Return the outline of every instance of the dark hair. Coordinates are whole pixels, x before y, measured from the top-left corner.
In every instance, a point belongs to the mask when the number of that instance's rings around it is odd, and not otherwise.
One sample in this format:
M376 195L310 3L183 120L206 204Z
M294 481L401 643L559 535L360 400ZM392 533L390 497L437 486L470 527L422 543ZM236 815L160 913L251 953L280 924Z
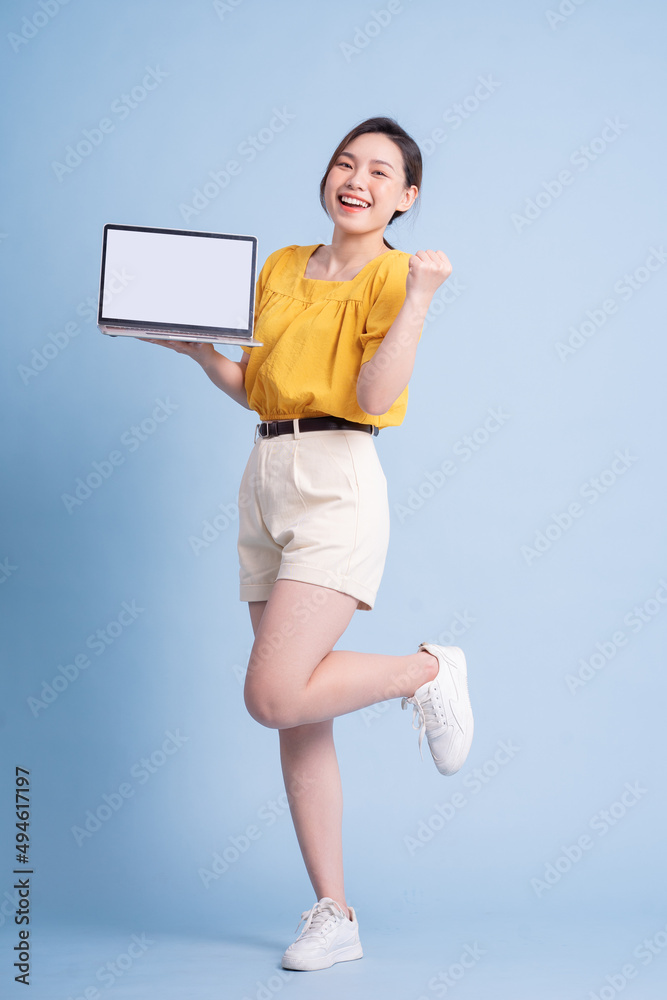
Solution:
M328 164L325 172L320 183L320 203L328 216L325 198L325 186L330 171L334 165L340 154L347 144L362 134L373 133L378 133L386 135L400 148L402 155L406 188L415 185L421 189L422 175L422 157L419 147L412 137L392 118L382 117L376 117L365 120L351 129L338 145ZM389 221L388 225L400 216L404 215L406 210L396 210ZM383 243L392 250L393 248L383 236Z

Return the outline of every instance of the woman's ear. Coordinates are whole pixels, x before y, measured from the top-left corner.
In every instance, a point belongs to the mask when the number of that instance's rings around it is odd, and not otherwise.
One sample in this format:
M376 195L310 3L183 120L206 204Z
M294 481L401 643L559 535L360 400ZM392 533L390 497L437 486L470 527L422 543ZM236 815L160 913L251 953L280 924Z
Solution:
M397 206L397 211L407 211L418 197L419 190L416 185L412 185L404 191L403 195Z

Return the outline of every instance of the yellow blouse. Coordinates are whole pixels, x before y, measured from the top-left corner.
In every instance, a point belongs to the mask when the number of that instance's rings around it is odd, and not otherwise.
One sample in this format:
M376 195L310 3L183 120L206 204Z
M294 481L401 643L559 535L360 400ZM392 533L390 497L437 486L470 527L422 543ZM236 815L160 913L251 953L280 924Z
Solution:
M410 254L399 250L388 250L366 264L354 278L344 281L303 278L308 259L321 244L309 246L288 245L269 254L256 283L254 338L263 342L263 346L241 348L250 354L245 377L248 405L264 420L333 415L381 427L402 424L407 408L408 385L384 415L371 415L359 408L356 398L356 384L361 365L373 356L404 302Z

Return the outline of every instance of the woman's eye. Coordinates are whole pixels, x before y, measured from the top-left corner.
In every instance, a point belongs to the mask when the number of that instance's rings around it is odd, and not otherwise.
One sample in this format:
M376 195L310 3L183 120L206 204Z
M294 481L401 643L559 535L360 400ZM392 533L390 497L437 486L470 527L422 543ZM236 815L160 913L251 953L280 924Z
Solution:
M351 163L344 161L340 161L340 162L336 164L336 166L343 167L351 167ZM377 173L383 176L387 176L386 173L380 170L377 170L373 173Z

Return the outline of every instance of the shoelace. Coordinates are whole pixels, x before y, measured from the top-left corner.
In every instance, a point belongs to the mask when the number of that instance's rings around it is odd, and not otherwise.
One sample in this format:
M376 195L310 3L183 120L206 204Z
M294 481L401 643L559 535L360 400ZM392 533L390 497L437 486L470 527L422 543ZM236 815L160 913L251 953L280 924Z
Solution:
M427 724L441 725L446 726L446 720L444 716L444 712L438 712L437 708L434 704L431 697L431 691L429 688L429 693L424 697L422 702L418 701L415 696L409 697L403 697L401 703L401 708L406 709L408 704L413 704L413 711L412 728L415 729L419 728L415 724L416 719L420 719L419 748L421 759L423 760L422 744Z
M295 929L295 934L299 929L300 925L305 920L306 922L300 937L304 935L310 930L315 933L323 933L331 919L343 912L336 904L328 902L323 903L318 901L311 909L303 912L300 920Z

